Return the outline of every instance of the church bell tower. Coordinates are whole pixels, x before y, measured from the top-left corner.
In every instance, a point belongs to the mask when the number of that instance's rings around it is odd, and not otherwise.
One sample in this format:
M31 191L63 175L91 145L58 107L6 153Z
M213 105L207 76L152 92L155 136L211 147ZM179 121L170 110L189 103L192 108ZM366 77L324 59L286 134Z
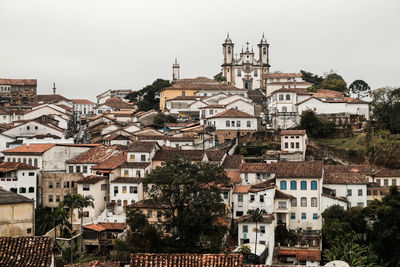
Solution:
M234 59L234 45L228 33L224 43L223 44L223 52L224 58L222 66L222 75L226 78L229 83L232 83L233 78L232 67Z
M172 81L175 82L180 79L180 67L179 63L178 63L176 58L175 57L175 61L172 67L173 69L172 77Z
M258 46L259 54L259 61L261 68L260 83L260 87L264 88L265 86L265 80L264 75L268 74L269 72L270 65L269 62L269 45L266 40L263 33L260 43L256 46Z

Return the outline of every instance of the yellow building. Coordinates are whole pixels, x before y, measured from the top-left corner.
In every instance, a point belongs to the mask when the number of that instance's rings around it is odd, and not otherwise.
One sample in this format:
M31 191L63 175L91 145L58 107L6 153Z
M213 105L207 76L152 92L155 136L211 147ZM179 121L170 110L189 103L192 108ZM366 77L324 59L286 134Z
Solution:
M29 236L34 236L34 200L12 192L0 188L0 236L6 237Z

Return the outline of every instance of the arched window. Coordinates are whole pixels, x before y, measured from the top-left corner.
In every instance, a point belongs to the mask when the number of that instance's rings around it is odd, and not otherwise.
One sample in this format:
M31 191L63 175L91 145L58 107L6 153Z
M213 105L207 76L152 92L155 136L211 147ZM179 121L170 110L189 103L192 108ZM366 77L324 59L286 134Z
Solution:
M254 69L254 76L257 77L258 77L258 70L256 69Z
M34 191L34 187L29 187L29 193L33 193Z
M307 182L305 181L301 181L301 190L307 190Z
M286 100L290 101L291 97L291 95L290 94L286 94Z
M34 160L34 166L37 167L38 165L38 160L36 157Z
M297 182L295 181L291 181L290 184L290 189L293 190L297 190Z
M317 207L317 198L316 197L312 197L311 200L311 206L313 207Z
M286 190L287 188L287 182L285 181L281 181L280 184L280 189L282 190Z
M263 47L263 54L265 55L267 50L266 47Z
M297 198L293 197L291 200L291 207L297 207Z
M317 181L312 181L311 184L311 190L317 190Z
M301 207L307 207L307 198L306 197L302 197L301 200Z
M231 52L231 47L227 47L229 48L227 50L229 55Z
M26 193L26 188L24 187L20 187L19 189L19 193Z
M241 77L241 70L239 68L237 71L237 76L240 77Z

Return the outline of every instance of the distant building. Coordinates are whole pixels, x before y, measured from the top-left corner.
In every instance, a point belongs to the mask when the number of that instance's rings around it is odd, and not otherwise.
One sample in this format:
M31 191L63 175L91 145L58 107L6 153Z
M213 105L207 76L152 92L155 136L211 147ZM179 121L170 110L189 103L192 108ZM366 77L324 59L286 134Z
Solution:
M106 102L109 99L113 97L117 97L121 99L125 98L129 93L133 92L133 90L131 89L120 89L112 90L110 89L106 91L97 96L96 95L97 100L97 104L102 104Z
M0 236L5 237L30 236L34 236L34 215L35 211L34 206L34 200L10 191L5 190L0 187L0 212L1 216L0 225ZM0 264L3 253L2 252L4 247L0 240Z
M74 112L77 113L78 113L82 116L87 116L93 114L95 105L96 105L95 103L87 99L72 99L73 103Z
M307 147L307 135L305 130L282 130L281 133L281 150L280 159L288 161L304 161Z
M0 92L1 100L3 104L16 105L29 105L29 103L36 102L37 90L37 79L8 79L0 78Z

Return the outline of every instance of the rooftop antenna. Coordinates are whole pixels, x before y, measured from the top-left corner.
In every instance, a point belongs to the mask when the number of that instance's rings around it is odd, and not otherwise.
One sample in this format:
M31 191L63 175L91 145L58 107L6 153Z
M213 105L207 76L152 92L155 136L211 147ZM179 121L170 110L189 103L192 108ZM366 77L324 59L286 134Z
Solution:
M55 82L53 82L53 92L54 96L56 93L56 89Z

